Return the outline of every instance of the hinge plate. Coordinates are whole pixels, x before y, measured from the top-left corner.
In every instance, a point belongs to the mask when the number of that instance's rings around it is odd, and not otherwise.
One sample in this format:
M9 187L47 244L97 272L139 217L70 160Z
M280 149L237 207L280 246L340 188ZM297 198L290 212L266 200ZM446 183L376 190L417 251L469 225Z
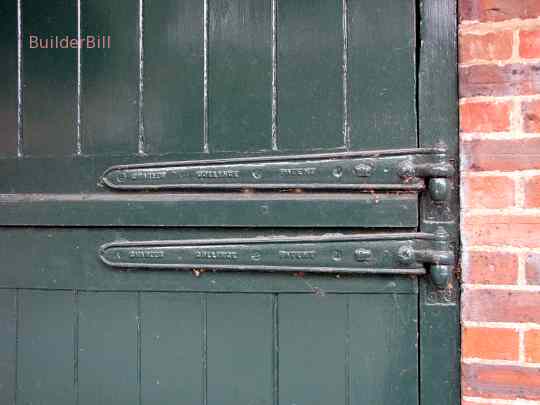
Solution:
M217 160L152 163L114 166L105 171L100 182L113 190L168 190L173 189L188 190L291 189L342 190L400 190L419 191L428 188L434 199L443 199L447 191L446 180L454 175L454 168L449 164L444 148L419 148L415 149L388 150L360 152L345 152L284 156L272 156Z
M146 241L111 242L100 247L99 253L101 260L109 266L122 269L136 268L148 270L207 269L226 271L262 271L285 272L342 273L367 274L398 274L421 275L429 272L437 285L445 285L444 270L454 262L453 253L447 250L445 234L415 233L382 234L300 236L290 237L258 237L254 238Z

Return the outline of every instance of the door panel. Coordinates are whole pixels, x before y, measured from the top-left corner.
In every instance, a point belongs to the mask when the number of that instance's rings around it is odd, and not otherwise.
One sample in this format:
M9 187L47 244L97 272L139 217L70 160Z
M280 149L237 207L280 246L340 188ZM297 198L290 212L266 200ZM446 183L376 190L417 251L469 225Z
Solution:
M141 404L166 403L175 403L181 399L182 404L191 405L198 405L203 403L203 390L204 342L203 335L205 314L203 302L207 299L204 295L194 294L182 294L149 292L140 294L140 317L141 350L140 354L141 390Z
M279 404L326 404L330 403L345 404L348 395L346 378L347 358L346 348L347 340L347 297L343 295L325 295L320 291L319 295L280 295L278 316L279 322Z
M75 397L74 383L75 379L74 360L76 356L73 345L74 339L74 293L69 291L49 291L21 290L19 294L17 325L17 402L24 404L74 404Z
M350 399L352 404L364 403L369 404L418 404L418 341L417 332L418 328L417 297L410 295L393 295L358 295L350 296L348 304L350 326L349 327L350 350L349 360L351 365L350 378L351 395Z
M17 48L17 6L16 2L9 1L0 3L0 53L3 57L3 61L0 65L0 72L2 92L0 94L0 132L1 136L0 147L0 157L16 156L18 148L17 136L18 130L18 107L18 88L17 71L18 67Z
M279 2L278 9L277 45L278 51L277 63L278 113L278 143L279 149L306 150L344 147L343 129L342 62L343 37L341 19L341 0L297 0Z
M90 292L81 292L78 296L78 308L77 375L78 403L82 405L89 405L99 403L124 404L132 404L137 403L139 395L139 359L140 355L138 293Z
M73 49L51 49L51 38L67 35L71 38L77 37L76 2L61 0L50 0L44 8L43 2L23 2L22 7L22 34L25 39L22 43L22 80L21 87L23 104L22 111L22 124L19 130L22 135L22 153L27 156L48 156L52 158L74 154L76 150L77 96L77 51ZM31 48L29 35L34 35L49 43L42 42L44 47ZM20 175L32 175L27 172ZM9 134L10 137L18 134Z
M0 343L0 373L0 403L10 404L14 403L16 387L16 354L17 346L16 342L17 330L17 290L4 289L6 290L0 290Z
M6 370L18 369L18 395L19 401L46 404L137 403L140 392L142 404L180 400L188 404L213 404L247 402L261 404L283 403L312 404L359 402L417 404L417 368L416 356L417 307L415 294L361 295L327 294L320 290L315 294L192 294L120 292L84 292L19 290L20 299L17 312L18 327L0 331L4 348L18 345L18 356L6 356ZM14 291L9 302L14 303Z
M210 0L209 5L208 36L208 150L213 151L246 151L269 150L272 144L271 130L272 126L272 93L271 2L266 0Z
M379 148L409 147L417 143L416 133L415 78L415 45L416 38L415 6L413 1L373 0L352 0L347 2L348 6L348 103L351 145L353 149L370 147Z
M172 0L145 0L144 5L144 70L142 123L143 127L143 144L144 152L153 155L165 155L174 152L203 152L204 137L203 135L204 111L202 98L204 70L203 13L203 1L197 0L182 1Z
M206 332L205 336L206 346L205 366L206 370L207 400L209 404L237 403L272 404L273 386L273 326L273 295L245 294L207 295L206 304Z
M111 2L104 0L81 0L81 21L82 37L93 35L103 40L102 33L107 33L110 37L110 46L105 49L96 47L89 49L84 47L81 51L80 138L81 143L80 152L86 155L103 154L109 155L128 154L136 154L138 150L139 72L138 21L138 4L130 0L118 0Z

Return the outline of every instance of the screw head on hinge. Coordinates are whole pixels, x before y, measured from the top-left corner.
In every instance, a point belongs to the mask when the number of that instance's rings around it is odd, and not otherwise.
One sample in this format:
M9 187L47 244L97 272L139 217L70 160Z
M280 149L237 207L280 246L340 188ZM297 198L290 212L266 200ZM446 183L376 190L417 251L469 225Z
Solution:
M400 247L397 254L398 256L399 261L403 264L411 264L415 262L415 254L414 250L412 246L403 246L401 247Z

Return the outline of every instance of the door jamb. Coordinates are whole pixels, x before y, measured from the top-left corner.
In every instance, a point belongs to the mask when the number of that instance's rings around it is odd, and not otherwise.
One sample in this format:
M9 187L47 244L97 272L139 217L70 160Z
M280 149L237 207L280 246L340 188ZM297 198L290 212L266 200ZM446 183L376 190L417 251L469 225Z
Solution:
M417 70L418 90L417 94L419 147L443 145L447 148L450 160L458 170L459 164L459 138L457 54L457 0L419 0L418 9L418 51ZM454 405L460 403L461 390L460 383L460 327L459 282L456 274L447 290L438 290L425 278L420 279L419 310L419 388L420 405ZM442 215L437 206L424 195L420 202L420 230L426 232L434 231L438 227L443 227L449 235L456 257L459 250L459 190L457 177L450 198L450 214Z

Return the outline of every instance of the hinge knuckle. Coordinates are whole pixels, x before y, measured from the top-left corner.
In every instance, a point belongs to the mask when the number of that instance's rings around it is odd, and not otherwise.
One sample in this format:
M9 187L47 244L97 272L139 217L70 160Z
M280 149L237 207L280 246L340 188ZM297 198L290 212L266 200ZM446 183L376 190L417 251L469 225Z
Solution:
M431 278L436 287L443 288L447 286L452 276L452 270L455 264L455 255L450 246L449 237L445 230L441 227L433 235L433 239L429 240L429 246L421 248L417 248L413 245L404 245L398 251L399 260L404 264L420 263L428 267ZM426 241L421 241L424 246Z
M432 200L438 202L446 200L449 196L451 188L451 180L455 175L456 171L454 166L450 162L446 154L434 154L430 155L420 155L402 163L397 171L401 177L406 179L417 178L423 178Z

